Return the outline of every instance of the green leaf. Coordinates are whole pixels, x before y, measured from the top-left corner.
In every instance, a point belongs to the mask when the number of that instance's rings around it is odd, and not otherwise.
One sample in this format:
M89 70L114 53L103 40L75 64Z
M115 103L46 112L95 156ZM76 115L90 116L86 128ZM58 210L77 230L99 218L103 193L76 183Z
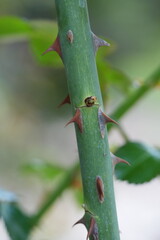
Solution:
M64 173L65 171L65 169L61 167L50 163L40 159L33 159L35 160L30 163L29 163L24 166L23 167L23 171L28 174L32 174L39 177L40 178L46 180L51 180Z
M128 142L123 146L118 149L115 154L115 155L128 161L131 165L132 166L128 166L121 163L116 166L115 171L116 177L121 180L126 180L130 183L140 184L151 180L156 177L160 174L160 151L148 145L137 142Z
M30 217L23 213L19 207L16 201L17 201L17 197L12 193L2 190L0 190L0 216L3 220L7 229L8 233L10 236L12 240L27 240L28 238L29 232L30 232L32 227L32 223Z
M23 34L30 33L31 31L31 27L28 21L23 20L19 18L15 17L5 16L7 17L1 17L0 20L0 37L5 36L7 36L13 34Z

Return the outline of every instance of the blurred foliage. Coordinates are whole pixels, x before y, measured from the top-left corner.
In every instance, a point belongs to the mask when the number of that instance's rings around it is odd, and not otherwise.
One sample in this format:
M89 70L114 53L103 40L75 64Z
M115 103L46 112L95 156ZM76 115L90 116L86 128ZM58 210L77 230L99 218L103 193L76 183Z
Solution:
M63 68L62 62L56 52L47 53L43 57L41 54L49 47L50 47L56 37L58 32L56 23L52 21L44 20L31 20L33 21L24 20L14 17L1 17L0 22L0 29L6 29L0 32L1 42L5 38L5 44L8 40L10 44L12 40L13 41L22 41L22 37L27 39L29 41L29 45L32 51L31 52L33 56L38 63L47 66L52 66L55 72L55 68ZM107 48L102 48L98 51L97 56L97 66L100 79L100 83L102 91L104 102L109 98L113 97L106 94L109 92L111 96L112 91L107 91L107 89L114 88L118 92L122 94L123 96L127 94L131 85L131 80L124 73L112 66L105 58L115 51L116 47L115 43L111 42L111 47ZM54 78L59 79L61 78L60 72L56 71L56 74L54 74ZM39 103L49 98L40 98L42 99L37 99ZM34 88L33 81L32 81L29 89ZM39 82L37 87L40 86Z
M26 21L22 21L20 18L8 16L4 16L6 17L1 17L0 20L0 33L1 37L9 35L10 38L12 36L10 35L22 34L26 33L30 33L31 32L31 28L28 22Z
M7 192L3 190L0 190L0 218L2 218L6 226L8 232L12 240L24 240L28 239L28 235L31 229L32 225L31 220L19 207L17 203L17 198L13 193Z
M28 175L32 175L38 177L43 180L53 180L60 175L61 175L67 170L62 167L58 166L43 160L39 159L34 159L33 161L24 165L22 169L24 173Z

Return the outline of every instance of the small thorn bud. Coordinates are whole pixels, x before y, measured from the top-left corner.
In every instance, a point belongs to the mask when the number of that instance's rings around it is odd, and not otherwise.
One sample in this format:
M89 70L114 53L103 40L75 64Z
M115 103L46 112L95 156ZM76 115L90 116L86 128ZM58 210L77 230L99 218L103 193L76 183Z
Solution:
M81 112L79 108L77 108L76 112L72 119L66 124L66 126L70 124L71 123L75 122L78 126L81 133L83 132L83 128L82 119Z
M94 215L87 207L85 204L82 204L82 208L84 209L85 213L87 213L91 215Z
M110 44L104 40L98 37L92 32L93 44L94 44L95 52L97 52L98 48L102 46L110 46Z
M104 185L102 180L100 176L97 176L96 179L96 185L98 196L98 200L99 198L100 203L103 203L104 199Z
M97 99L95 96L89 96L91 97L87 97L84 101L87 107L90 107L94 105Z
M67 33L67 37L68 41L72 44L73 42L74 36L73 38L73 33L70 29Z
M110 152L111 158L113 163L113 167L114 166L119 163L124 163L130 166L130 163L127 161L123 159L116 156Z
M98 117L100 129L101 134L102 138L104 138L105 130L105 124L110 123L118 124L118 123L102 112L102 111L99 107L98 112Z
M68 94L67 97L57 106L60 107L65 104L70 104L71 103L70 98L70 96Z
M41 54L44 55L49 52L52 51L56 51L62 59L62 56L60 44L59 36L57 36L57 37L53 44L43 53Z

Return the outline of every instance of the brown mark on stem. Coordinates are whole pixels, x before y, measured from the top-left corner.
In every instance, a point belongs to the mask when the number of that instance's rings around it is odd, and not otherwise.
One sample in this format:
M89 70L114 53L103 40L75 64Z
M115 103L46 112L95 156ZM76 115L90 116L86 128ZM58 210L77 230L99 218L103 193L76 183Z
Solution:
M98 200L99 198L100 203L103 203L104 199L104 185L102 180L100 176L97 176L96 179L96 185L98 196Z
M75 123L77 124L81 133L83 132L83 127L82 116L81 112L79 108L77 108L77 109L74 116L73 117L65 126L69 125L69 124L74 122Z
M73 33L70 29L67 33L67 37L68 41L72 44L74 39Z
M112 119L104 113L102 111L100 107L98 110L98 117L100 130L102 138L104 138L105 132L105 124L110 123L119 124L117 122Z

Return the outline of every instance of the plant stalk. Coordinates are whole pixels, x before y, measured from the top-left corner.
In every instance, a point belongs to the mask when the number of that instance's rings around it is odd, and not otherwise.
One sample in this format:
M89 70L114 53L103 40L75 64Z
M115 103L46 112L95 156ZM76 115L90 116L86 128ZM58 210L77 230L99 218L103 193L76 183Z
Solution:
M141 86L137 89L132 92L127 99L124 99L124 100L117 108L113 113L111 116L113 119L117 120L121 118L124 114L125 113L141 98L150 90L159 82L160 82L160 68L159 66L157 70L153 72L153 74L145 80L142 86ZM111 128L111 125L108 127Z
M33 225L32 223L32 225L33 227L38 224L40 220L42 217L46 212L52 205L62 193L65 189L69 187L75 178L79 169L79 164L75 163L70 169L66 171L65 176L64 174L63 178L57 187L47 198L42 205L37 213L31 217Z
M106 128L104 127L103 132L99 125L103 125L102 117L103 106L95 60L95 48L93 38L90 27L87 8L86 0L56 0L56 5L59 29L59 34L63 63L64 63L67 77L68 88L74 117L75 124L76 134L78 146L81 170L84 198L84 206L85 212L83 220L88 230L88 236L90 239L105 240L119 240L119 232L116 211L113 186L113 172L112 163L110 157ZM90 106L87 102L93 95L95 100Z

